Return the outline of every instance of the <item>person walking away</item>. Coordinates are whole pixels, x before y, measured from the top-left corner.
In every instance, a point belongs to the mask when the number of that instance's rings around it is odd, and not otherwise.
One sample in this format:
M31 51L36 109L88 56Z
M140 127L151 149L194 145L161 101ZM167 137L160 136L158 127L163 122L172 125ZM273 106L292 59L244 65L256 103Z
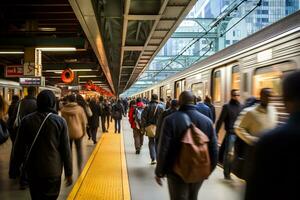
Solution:
M198 111L194 103L194 95L189 91L183 91L179 97L179 102L180 106L179 111L173 113L166 117L162 127L158 148L158 162L155 170L156 180L159 185L162 185L161 178L167 177L170 200L197 200L198 192L204 180L200 180L187 183L175 170L175 165L182 147L181 140L188 128L192 127L192 123L206 135L209 141L207 147L208 155L210 162L210 166L206 166L210 169L210 173L213 171L217 164L217 159L218 149L216 136L212 121ZM189 166L192 171L193 166Z
M250 172L246 187L245 196L245 200L279 199L296 199L299 194L299 188L297 182L300 178L299 165L296 163L300 163L299 151L300 135L300 71L298 70L285 76L282 83L283 99L285 104L286 110L290 115L286 123L278 127L263 133L254 147L253 166Z
M91 99L89 105L92 112L92 117L91 115L88 119L88 125L90 133L90 137L92 137L92 139L95 145L97 143L97 139L96 138L97 132L99 125L100 107L96 102L95 98Z
M14 129L17 130L18 130L21 120L27 115L32 113L36 111L37 107L36 96L36 88L34 87L28 87L27 91L28 93L28 95L23 98L25 99L20 100L15 107L13 114L12 120L14 121Z
M14 129L14 121L13 117L14 111L15 110L17 105L19 101L19 96L17 95L13 95L12 97L12 101L8 109L8 117L7 126L10 134L10 138L12 142L13 145L16 137L17 131L18 130Z
M214 105L212 103L211 97L210 97L207 95L206 95L204 100L204 104L209 107L211 111L212 116L211 120L212 118L213 123L215 123L216 119L216 114Z
M162 105L158 103L158 97L156 94L152 94L151 100L147 106L145 108L142 114L142 124L146 131L146 135L148 136L149 141L148 145L149 145L150 156L151 160L151 165L156 164L156 156L155 141L156 125L158 118L160 115L164 110Z
M62 108L61 113L62 117L66 120L68 127L69 132L70 144L71 149L72 149L72 145L74 141L75 143L77 155L77 163L78 169L80 172L82 165L82 139L84 136L86 132L86 127L87 121L85 113L82 107L78 105L77 101L76 103L76 98L74 94L67 96L68 103Z
M15 107L12 117L13 125L13 133L17 133L18 130L21 123L21 120L26 116L36 111L37 109L37 102L36 97L37 93L35 87L28 87L27 90L28 95L23 98L23 99L19 101ZM26 177L21 176L20 179L20 189L26 189L28 185L26 178ZM14 174L11 170L11 168L14 168L14 163L10 161L9 177L13 179L17 177L20 173ZM11 154L11 156L14 148L13 144Z
M72 163L67 124L63 118L59 116L55 110L55 96L53 92L49 90L44 90L37 96L37 111L25 117L22 121L17 136L13 153L13 158L16 164L16 170L20 167L23 161L23 169L27 172L28 177L31 199L35 200L46 199L57 199L60 191L62 170L63 166L67 186L72 185Z
M124 112L127 117L128 107L128 102L127 98L124 98L122 101L122 103L124 108Z
M107 123L107 127L105 128L106 132L108 132L110 121L112 106L111 107L111 102L106 99L104 99L104 115L106 119L105 120Z
M136 154L140 154L140 151L143 144L144 134L143 136L142 123L142 113L144 109L144 105L140 98L139 99L138 97L137 102L134 100L133 99L130 103L129 116L129 120L131 127L133 130L134 143L135 145Z
M178 102L175 98L174 100L171 100L170 107L170 108L162 112L162 113L159 117L157 121L157 126L155 138L156 149L156 153L158 149L158 145L160 136L162 129L162 125L165 118L171 114L177 111L179 104L178 106Z
M225 125L225 129L226 133L220 149L220 160L223 161L223 165L224 171L223 171L225 179L230 180L231 178L230 174L231 172L232 165L234 144L236 137L234 129L234 123L236 120L242 108L241 103L240 105L239 99L240 95L238 90L234 89L232 90L231 91L231 98L229 102L223 106L220 116L216 124L216 133L218 134L220 130L223 123L223 121Z
M195 104L198 111L204 115L212 120L212 114L210 108L202 102L202 98L199 96L197 97L195 97L196 102Z
M112 110L112 117L114 118L115 126L115 134L116 132L120 133L121 127L122 114L123 115L125 115L124 110L122 103L120 99L118 99L116 104L113 105Z
M107 132L106 128L105 127L105 123L106 117L104 109L104 100L103 96L100 96L99 99L100 115L101 119L101 123L102 131L103 133Z
M85 99L79 94L74 95L76 96L76 101L80 107L81 106L83 108L87 119L93 115L91 114L93 114L87 101L85 101ZM88 135L88 139L92 138L91 137L89 127L87 123L86 128L86 132Z
M160 98L159 104L161 104L162 105L165 110L166 108L166 103L164 102L164 98Z
M2 96L1 94L0 97L0 145L4 143L8 140L10 132L9 134L9 132L7 124L7 116L8 106L6 102Z

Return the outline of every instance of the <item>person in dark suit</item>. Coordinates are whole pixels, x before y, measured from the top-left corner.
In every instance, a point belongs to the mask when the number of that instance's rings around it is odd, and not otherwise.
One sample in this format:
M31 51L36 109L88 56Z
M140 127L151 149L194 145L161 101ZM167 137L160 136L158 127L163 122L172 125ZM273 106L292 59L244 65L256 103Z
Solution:
M299 194L299 188L297 183L300 178L299 166L300 160L299 152L300 136L300 72L299 70L286 76L282 85L283 96L287 112L291 113L290 114L288 121L283 125L265 133L262 136L256 144L255 147L252 159L253 165L248 176L245 196L245 200L276 199L296 199Z

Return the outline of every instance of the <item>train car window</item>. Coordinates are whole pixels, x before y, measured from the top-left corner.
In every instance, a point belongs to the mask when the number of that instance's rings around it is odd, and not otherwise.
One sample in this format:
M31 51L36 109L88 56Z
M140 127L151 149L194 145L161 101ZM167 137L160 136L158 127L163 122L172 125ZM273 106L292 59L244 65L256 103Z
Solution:
M174 94L175 99L179 99L179 94L180 96L181 92L185 90L186 83L185 79L181 80L175 82L175 96Z
M243 73L243 90L244 92L248 92L248 73Z
M150 98L150 91L147 91L146 95L149 100Z
M164 87L162 86L160 86L159 91L159 96L160 98L164 98L163 93Z
M213 75L213 101L216 102L220 102L221 100L221 71L219 70L217 71L215 71Z
M8 101L11 102L12 101L12 97L14 94L14 89L9 88L8 91Z
M4 88L0 87L0 94L4 99Z
M274 97L275 96L280 96L282 95L281 86L282 77L286 74L291 72L295 70L296 67L294 63L290 62L284 62L286 63L282 63L266 67L260 68L255 71L254 80L253 85L254 83L253 91L253 95L257 97L259 97L260 90L267 87L272 88Z
M240 73L239 66L233 66L232 69L232 83L231 85L232 89L236 89L240 90Z
M166 91L166 95L167 97L171 97L171 89L167 89Z
M197 97L200 96L203 100L204 98L204 84L201 82L197 82L199 83L193 83L191 86L191 90L193 94Z

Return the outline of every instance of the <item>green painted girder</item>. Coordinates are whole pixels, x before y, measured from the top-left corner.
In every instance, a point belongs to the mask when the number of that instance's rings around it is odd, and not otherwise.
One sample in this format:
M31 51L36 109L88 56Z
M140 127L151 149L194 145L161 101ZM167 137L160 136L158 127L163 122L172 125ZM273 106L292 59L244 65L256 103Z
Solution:
M218 38L218 34L217 33L213 33L209 32L210 33L205 34L205 32L176 32L172 34L171 38Z
M85 40L84 38L78 37L63 38L43 37L1 37L0 40L0 48L19 47L23 47L27 46L30 47L41 46L54 47L64 46L80 48L84 48Z

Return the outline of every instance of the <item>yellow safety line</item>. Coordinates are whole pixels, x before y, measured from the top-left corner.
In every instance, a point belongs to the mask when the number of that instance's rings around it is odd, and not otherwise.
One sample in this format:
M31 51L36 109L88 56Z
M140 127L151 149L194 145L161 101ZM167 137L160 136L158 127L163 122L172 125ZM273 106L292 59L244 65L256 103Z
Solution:
M130 193L128 177L124 147L123 137L122 134L115 134L110 128L109 132L102 135L101 139L97 145L78 179L73 188L67 199L69 200L78 199L95 199L120 200L118 199L131 200Z
M83 182L90 167L99 149L101 144L104 139L104 137L101 137L92 153L85 166L77 180L72 189L72 190L68 196L67 200L71 200L75 199L76 196Z
M123 135L124 134L123 129L124 126L122 125L125 123L122 123L121 141L121 151L122 167L122 171L123 189L123 199L126 200L130 200L131 198L130 190L129 185L129 180L128 176L126 160L126 156L124 148L125 145Z

